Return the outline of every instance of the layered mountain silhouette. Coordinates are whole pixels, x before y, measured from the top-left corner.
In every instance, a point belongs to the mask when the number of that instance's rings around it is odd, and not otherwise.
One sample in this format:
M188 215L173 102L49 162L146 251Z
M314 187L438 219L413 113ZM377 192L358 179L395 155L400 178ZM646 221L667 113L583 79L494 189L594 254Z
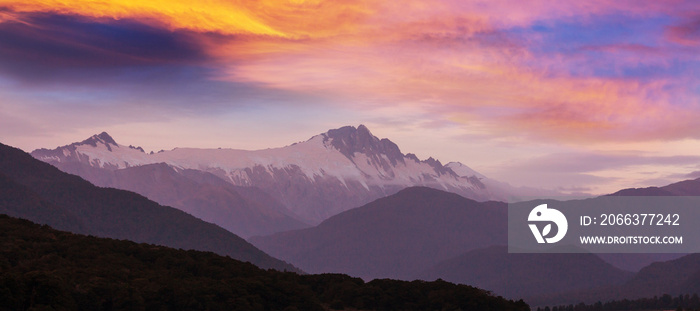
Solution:
M700 195L700 178L697 179L681 181L676 183L670 184L666 186L660 187L633 188L625 189L616 192L610 195L617 196L695 196Z
M498 202L477 202L452 193L425 187L411 187L395 194L334 216L315 227L276 234L264 237L253 237L250 241L259 248L279 258L293 263L308 272L315 273L335 272L348 274L368 279L381 278L413 279L417 273L443 260L457 256L469 250L506 243L507 232L506 223L506 204Z
M609 195L614 196L695 196L700 195L700 179L686 180L659 187L631 188L621 190ZM665 254L651 254L599 254L601 258L619 267L623 267L628 270L637 271L646 266L652 263L672 260L681 257L686 254L667 253Z
M604 261L594 254L584 253L554 253L550 254L522 253L508 253L507 246L491 246L491 247L475 250L439 263L419 274L419 278L427 280L443 279L450 282L469 284L492 291L506 297L514 297L523 298L527 301L531 298L545 294L595 288L623 283L633 276L631 272L621 270Z
M537 298L545 294L588 289L622 283L631 277L632 273L615 267L593 254L509 254L505 245L507 241L507 205L500 202L477 202L455 194L425 187L411 187L358 208L347 211L332 217L315 227L249 239L252 243L264 251L313 273L345 273L367 279L378 278L417 279L432 280L439 279L482 287L504 297L517 298Z
M570 304L575 304L580 302L591 303L614 300L648 298L665 295L670 295L674 297L687 294L691 295L700 293L700 254L689 254L673 260L655 262L645 267L621 284L612 284L593 289L559 292L530 299L528 302L535 304L547 304L551 305Z
M24 218L59 229L77 233L157 244L178 248L211 251L244 261L249 261L261 267L297 271L294 267L269 256L239 237L218 226L205 222L179 210L170 207L162 206L138 194L122 190L97 187L79 177L65 173L50 165L35 159L21 150L0 144L0 212L11 216Z
M345 273L368 280L378 278L444 280L479 286L510 298L524 298L536 304L591 302L603 299L638 298L697 289L700 274L691 263L698 258L667 262L682 268L671 271L669 279L660 275L672 267L649 263L673 259L683 255L627 254L508 254L505 248L507 231L506 204L490 200L504 200L510 196L552 195L537 189L515 188L491 179L461 163L453 162L444 165L436 159L419 160L415 155L402 153L398 146L387 139L378 139L364 126L335 129L287 147L254 151L226 149L200 149L182 148L147 154L142 148L120 145L105 132L83 141L51 150L35 150L31 155L65 171L80 175L98 185L135 191L165 205L170 205L244 236L262 250L312 273ZM0 175L0 184L12 191L3 200L27 205L26 214L34 209L49 210L50 214L34 215L46 223L51 221L88 232L92 224L85 223L82 210L68 209L11 176ZM699 195L700 178L661 187L622 190L611 195Z
M690 254L677 259L663 262L656 262L642 269L631 279L622 286L619 287L619 296L627 298L634 298L658 296L665 294L674 295L700 293L700 254Z
M134 180L119 181L123 176L116 177L108 173L151 164L164 163L178 173L195 170L211 174L235 186L257 187L281 203L287 209L271 208L254 216L251 208L246 208L256 203L242 203L235 200L228 205L228 215L221 207L211 208L222 212L208 211L209 215L197 213L203 206L192 206L186 203L202 200L190 200L191 193L178 197L176 202L160 202L158 194L144 190L140 193L158 202L171 204L204 219L215 214L216 223L244 236L289 230L303 223L317 224L331 216L395 193L407 187L424 186L455 193L476 200L505 200L514 195L529 195L546 194L543 190L516 188L487 178L460 163L445 165L435 159L420 160L413 154L403 154L397 145L387 139L380 139L373 135L366 126L361 125L356 128L349 126L331 130L313 137L306 141L279 148L252 151L228 149L205 149L183 148L147 154L142 148L117 144L106 132L96 135L84 141L49 150L41 149L32 152L33 156L64 171L78 175L98 185L122 188L140 181ZM245 228L230 215L245 215L250 228ZM251 228L263 228L254 232ZM278 228L269 224L279 224Z
M639 271L622 284L603 286L594 289L560 292L533 298L528 301L534 304L575 304L580 302L593 303L600 301L647 298L667 294L673 296L700 293L700 254L679 254L670 253L666 254L598 254L602 259L618 266L625 266ZM700 196L700 179L682 181L660 187L632 188L621 190L609 195L616 196Z

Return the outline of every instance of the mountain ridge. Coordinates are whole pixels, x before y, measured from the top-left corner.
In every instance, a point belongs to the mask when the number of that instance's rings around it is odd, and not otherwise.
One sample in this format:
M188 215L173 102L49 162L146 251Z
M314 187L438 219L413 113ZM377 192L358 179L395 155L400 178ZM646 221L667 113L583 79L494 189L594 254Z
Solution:
M36 158L56 166L63 170L89 178L93 169L116 170L156 163L165 163L178 169L194 169L210 173L236 186L254 186L260 188L282 203L302 221L311 224L317 224L331 216L397 192L410 186L425 186L455 193L480 201L497 200L506 201L513 195L521 192L538 193L529 189L519 189L494 181L470 169L474 174L458 174L450 167L431 157L421 161L412 153L403 154L398 145L388 139L375 137L365 125L336 128L314 136L307 140L284 147L258 150L177 148L153 154L142 152L140 148L120 145L107 133L95 135L82 143L75 143L54 149L36 149L31 154Z

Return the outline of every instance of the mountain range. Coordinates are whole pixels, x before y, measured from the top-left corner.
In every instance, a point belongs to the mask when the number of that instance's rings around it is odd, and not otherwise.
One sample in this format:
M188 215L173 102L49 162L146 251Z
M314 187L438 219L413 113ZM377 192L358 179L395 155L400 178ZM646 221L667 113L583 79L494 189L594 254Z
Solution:
M261 250L311 273L345 273L368 280L378 278L444 280L479 286L509 298L524 298L533 303L575 303L600 297L621 298L632 294L624 287L637 288L636 293L664 294L663 290L678 291L661 276L650 274L650 263L659 260L669 262L683 254L509 254L505 251L507 215L505 199L519 196L549 196L556 193L536 189L518 188L491 179L461 163L453 162L444 165L436 159L419 160L414 154L405 154L390 140L376 138L365 126L336 128L305 141L280 148L251 151L228 149L206 149L178 148L168 151L146 153L142 148L117 144L106 132L82 141L51 150L39 149L32 152L32 156L73 174L77 174L98 185L134 191L162 204L172 206L245 237ZM697 195L700 191L700 179L681 182L663 187L622 190L611 195ZM694 278L684 278L681 289L698 287ZM70 214L59 214L55 219L75 220ZM694 270L691 266L682 272L693 276ZM655 287L654 281L657 277L662 284ZM647 275L649 282L640 281Z
M367 279L382 278L435 280L439 279L478 286L508 298L531 298L554 292L581 290L622 283L631 277L632 273L615 267L593 254L508 254L507 249L507 204L500 202L477 202L452 193L425 187L411 187L392 195L334 216L314 227L249 239L253 244L268 253L298 266L302 269L314 273L345 273Z
M248 239L256 246L276 257L292 263L307 271L315 273L345 273L366 279L389 278L409 280L420 279L430 281L438 279L480 287L510 299L523 299L532 305L576 304L583 301L589 303L614 299L651 297L666 294L692 294L700 290L700 261L697 254L600 254L580 253L516 254L507 252L506 204L499 202L477 202L452 193L425 187L411 187L392 195L334 216L314 227ZM623 269L627 265L638 268L633 272ZM688 181L681 184L689 185L698 181Z
M229 149L209 149L177 148L167 151L146 153L142 148L117 144L113 138L105 132L82 141L53 149L39 149L31 152L32 156L53 165L66 172L78 175L100 186L114 187L136 191L160 203L173 205L203 219L212 221L242 236L262 235L297 228L306 224L316 225L329 217L394 193L411 186L425 186L455 193L477 200L505 200L514 195L544 195L553 193L537 189L517 188L488 178L460 163L443 164L432 158L420 161L413 153L403 154L397 145L387 139L378 139L363 124L356 128L351 126L333 129L304 141L284 147L252 151ZM234 200L228 204L228 209L211 202L202 203L204 196L191 193L178 193L176 198L164 198L158 194L162 190L132 186L143 182L148 172L133 172L134 168L158 163L171 167L170 178L177 174L184 175L192 183L194 171L207 175L206 180L212 181L211 174L232 185L242 187L256 187L271 196L267 201L277 200L261 215L254 215L242 205L255 205ZM244 215L249 220L244 224L231 215ZM202 185L201 178L198 187L205 187L208 193L214 192L209 185ZM217 192L221 203L226 195ZM167 170L164 165L150 170ZM130 173L120 173L131 168ZM241 188L234 188L240 194ZM222 186L217 180L216 187Z
M128 191L97 187L77 176L65 173L46 163L37 160L21 150L0 144L0 213L22 218L70 232L163 245L176 248L191 249L214 252L244 261L248 261L261 267L281 270L298 271L295 267L271 257L253 246L238 236L216 225L203 221L177 209L160 205L140 195Z

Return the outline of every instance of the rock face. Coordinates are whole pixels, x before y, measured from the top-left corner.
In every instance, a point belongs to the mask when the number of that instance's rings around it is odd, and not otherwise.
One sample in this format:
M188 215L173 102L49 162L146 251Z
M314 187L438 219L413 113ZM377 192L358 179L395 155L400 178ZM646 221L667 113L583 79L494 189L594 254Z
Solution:
M65 171L79 175L99 185L122 187L103 171L117 171L157 163L164 163L178 172L194 170L211 174L233 185L243 187L257 187L281 203L288 211L277 211L310 224L316 224L333 215L395 193L407 187L424 186L455 193L477 200L506 200L509 194L505 186L489 181L495 189L482 182L483 176L471 170L461 170L459 175L451 168L432 158L422 161L412 154L403 154L397 145L387 139L380 139L371 134L366 126L346 126L317 135L306 141L280 148L251 151L228 149L204 149L178 148L149 155L138 147L120 145L106 133L96 135L84 141L50 150L44 149L35 150L32 155Z

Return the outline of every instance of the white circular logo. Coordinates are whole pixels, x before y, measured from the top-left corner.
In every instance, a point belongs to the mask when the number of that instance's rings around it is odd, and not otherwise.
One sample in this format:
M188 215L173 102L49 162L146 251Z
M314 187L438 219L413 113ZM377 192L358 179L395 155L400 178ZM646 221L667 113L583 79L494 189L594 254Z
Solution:
M540 231L535 224L529 224L529 226L538 243L556 243L563 239L568 229L568 223L564 214L557 210L552 208L547 208L547 204L541 204L534 208L530 213L528 217L528 222L553 222L557 227L557 233L551 237L546 237L551 231L551 223L544 226L541 232Z

